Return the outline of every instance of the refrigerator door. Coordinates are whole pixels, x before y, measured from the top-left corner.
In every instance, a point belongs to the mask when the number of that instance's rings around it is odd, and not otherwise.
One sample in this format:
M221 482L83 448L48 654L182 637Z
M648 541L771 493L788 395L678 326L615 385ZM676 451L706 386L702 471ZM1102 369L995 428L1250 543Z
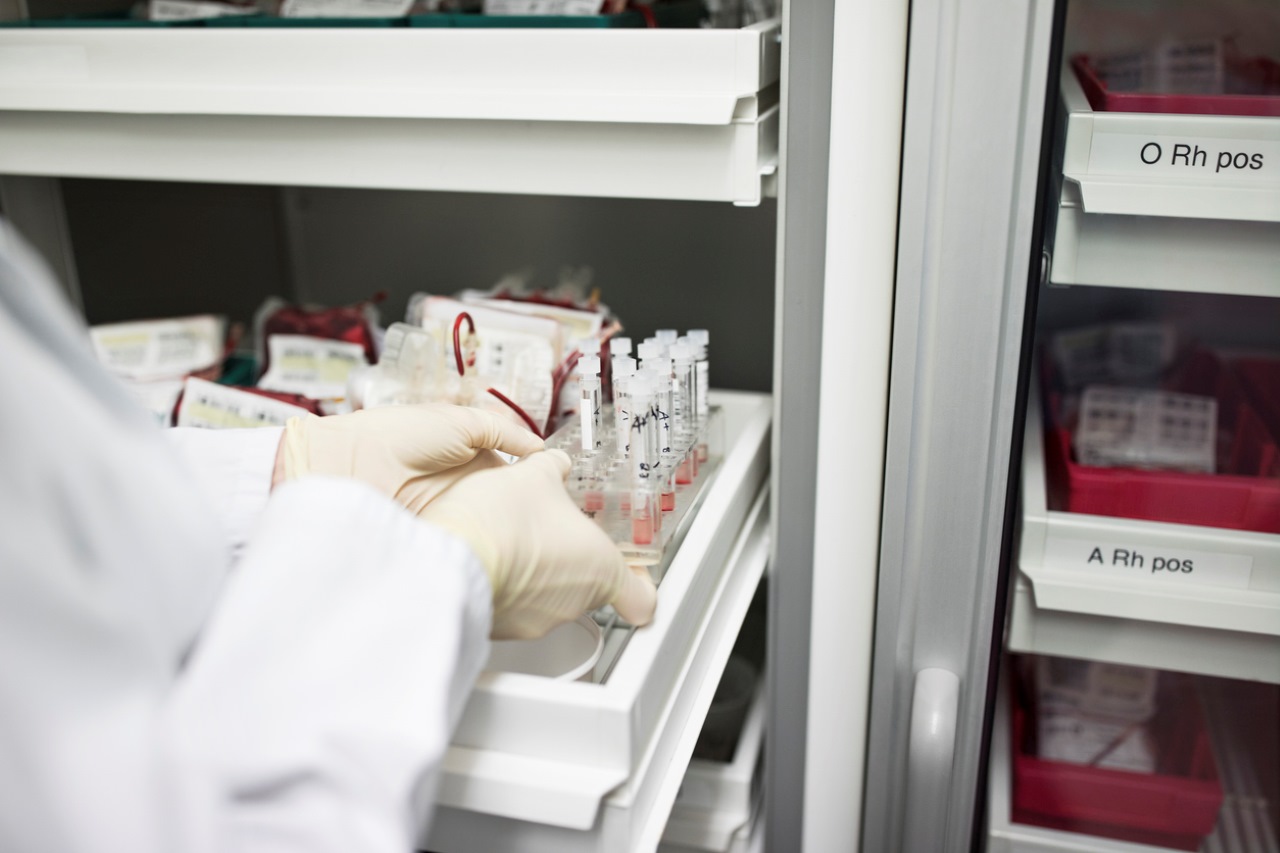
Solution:
M1003 606L1001 572L1011 535L1008 510L1020 447L1021 394L1025 393L1028 292L1041 279L1039 186L1048 140L1042 136L1058 13L1052 0L1017 3L983 0L958 4L927 0L912 4L911 12L883 510L862 840L862 850L963 851L971 848L982 775Z

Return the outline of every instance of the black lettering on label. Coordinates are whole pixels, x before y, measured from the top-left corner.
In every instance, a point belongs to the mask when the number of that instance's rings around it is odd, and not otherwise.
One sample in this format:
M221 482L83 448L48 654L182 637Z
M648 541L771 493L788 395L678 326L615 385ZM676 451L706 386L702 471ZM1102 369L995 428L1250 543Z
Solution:
M1168 572L1191 573L1193 570L1193 561L1190 559L1183 559L1168 557L1156 557L1153 561L1152 573L1163 572Z
M1174 165L1178 165L1181 158L1181 165L1191 165L1190 159L1191 147L1186 144L1180 143L1174 145L1170 163Z
M1143 163L1149 165L1154 164L1160 161L1162 154L1162 149L1160 145L1154 142L1149 142L1143 146L1140 152L1140 157Z
M1249 168L1252 170L1260 170L1263 166L1263 154L1253 154L1250 160Z
M1113 551L1112 565L1119 565L1127 567L1141 568L1144 564L1144 558L1139 552L1118 548Z
M1086 563L1091 563L1096 560L1099 564L1106 565L1100 548L1094 547Z

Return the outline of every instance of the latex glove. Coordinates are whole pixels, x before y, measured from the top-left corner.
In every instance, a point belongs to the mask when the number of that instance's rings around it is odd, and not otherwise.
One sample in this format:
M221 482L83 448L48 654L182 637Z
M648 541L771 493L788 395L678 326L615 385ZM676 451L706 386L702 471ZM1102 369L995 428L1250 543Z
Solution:
M458 467L472 461L482 449L496 449L518 457L543 449L543 441L526 429L491 412L445 404L426 404L361 410L347 415L288 419L281 441L279 473L285 481L315 473L359 479L400 502L416 514L464 474Z
M535 638L583 613L611 603L623 619L637 626L650 622L656 603L656 590L644 567L628 568L614 542L572 502L563 484L570 470L570 458L558 449L537 453L504 468L478 471L460 480L419 514L421 518L458 535L472 547L487 571L493 590L494 615L492 633L494 639Z

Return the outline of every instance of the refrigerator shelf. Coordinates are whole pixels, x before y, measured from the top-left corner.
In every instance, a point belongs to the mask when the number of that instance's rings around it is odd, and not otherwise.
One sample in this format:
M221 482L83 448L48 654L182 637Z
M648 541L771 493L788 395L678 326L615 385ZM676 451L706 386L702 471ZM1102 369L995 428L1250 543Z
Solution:
M780 23L775 20L737 30L415 29L9 29L0 32L0 174L730 201L748 205L759 203L763 177L777 166Z
M1256 756L1239 736L1231 721L1232 704L1220 683L1207 685L1201 692L1216 760L1219 766L1224 787L1224 798L1215 829L1201 847L1202 853L1280 853L1268 810L1269 806L1262 796L1253 762ZM992 733L988 783L988 831L986 853L1175 853L1165 848L1013 823L1009 692L1003 679L997 693L996 717Z
M1269 296L1280 296L1280 187L1280 118L1094 112L1072 69L1063 68L1061 90L1066 129L1061 192L1050 273L1051 283Z
M1039 397L1034 394L1028 408L1023 454L1021 543L1012 593L1007 642L1011 650L1147 666L1170 670L1280 683L1280 536L1258 533L1061 512L1049 508Z
M511 673L483 673L446 755L433 826L424 848L445 853L469 850L574 853L578 851L651 850L656 847L723 668L768 559L768 472L771 401L767 395L716 391L712 401L724 409L727 452L663 578L654 623L633 633L604 684L564 682Z

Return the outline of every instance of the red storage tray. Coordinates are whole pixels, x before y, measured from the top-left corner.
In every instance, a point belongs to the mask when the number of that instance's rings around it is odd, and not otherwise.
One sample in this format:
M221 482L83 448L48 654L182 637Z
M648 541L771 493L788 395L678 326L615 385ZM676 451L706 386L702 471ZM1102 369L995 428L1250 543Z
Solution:
M1264 58L1230 61L1233 74L1247 79L1264 93L1205 95L1170 93L1118 92L1109 90L1085 54L1073 56L1071 63L1092 108L1097 111L1275 117L1280 115L1280 63Z
M1060 417L1060 396L1051 392L1047 399L1046 465L1051 509L1068 512L1280 534L1280 362L1263 359L1240 360L1239 366L1247 380L1242 386L1235 373L1210 352L1200 349L1188 358L1166 390L1213 396L1218 400L1220 444L1216 474L1084 466L1072 459L1071 433Z
M1012 702L1013 821L1019 823L1176 849L1197 850L1215 827L1223 794L1199 702L1189 684L1183 679L1174 694L1179 701L1166 704L1148 725L1159 751L1157 773L1145 774L1039 759L1030 746L1031 715L1019 703L1015 692Z

